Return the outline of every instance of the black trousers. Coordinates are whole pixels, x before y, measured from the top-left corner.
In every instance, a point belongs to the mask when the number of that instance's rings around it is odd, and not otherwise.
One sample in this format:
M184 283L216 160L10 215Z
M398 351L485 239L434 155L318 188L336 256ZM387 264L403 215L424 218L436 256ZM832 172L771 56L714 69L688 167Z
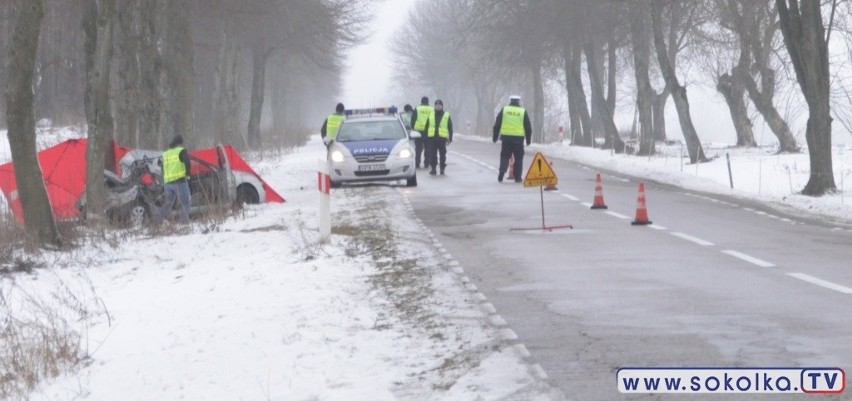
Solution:
M516 181L522 179L523 167L524 145L524 137L518 137L517 139L510 137L503 137L501 151L499 172L501 176L505 174L509 166L510 157L514 155L514 176Z
M447 139L439 136L435 136L428 138L429 146L427 159L427 163L433 167L437 167L440 166L442 170L446 167ZM438 158L440 155L440 165Z
M415 156L416 166L420 167L421 163L421 154L425 158L424 149L425 135L421 131L421 138L417 139L414 139L415 143ZM424 161L425 164L425 159Z

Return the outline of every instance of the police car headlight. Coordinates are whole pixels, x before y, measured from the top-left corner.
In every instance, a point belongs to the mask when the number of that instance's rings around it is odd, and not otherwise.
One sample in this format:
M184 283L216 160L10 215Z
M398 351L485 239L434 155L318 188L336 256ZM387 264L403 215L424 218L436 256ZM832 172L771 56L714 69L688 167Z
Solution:
M402 149L399 153L398 158L401 159L406 159L411 157L413 155L412 154L411 150L406 148L407 149Z
M336 150L332 152L331 157L332 161L337 163L342 162L346 159L345 158L343 154L340 150Z

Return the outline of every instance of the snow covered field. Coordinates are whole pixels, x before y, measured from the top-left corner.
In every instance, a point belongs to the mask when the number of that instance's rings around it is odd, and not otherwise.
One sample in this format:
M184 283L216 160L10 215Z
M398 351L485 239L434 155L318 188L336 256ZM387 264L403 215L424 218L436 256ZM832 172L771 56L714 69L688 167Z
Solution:
M16 277L17 288L4 278L4 290L46 295L60 281L102 312L89 318L90 328L82 327L92 359L83 370L43 382L32 396L31 400L382 400L405 399L432 400L561 400L561 395L546 384L542 369L525 361L529 353L514 340L514 333L494 325L493 306L481 303L457 264L413 216L402 188L364 187L338 191L333 199L334 231L328 244L316 243L316 164L324 149L316 136L308 145L291 154L254 163L259 173L288 200L284 204L259 205L223 222L196 222L189 233L151 236L146 231L128 235L112 247L105 245L68 255L51 255L51 268Z

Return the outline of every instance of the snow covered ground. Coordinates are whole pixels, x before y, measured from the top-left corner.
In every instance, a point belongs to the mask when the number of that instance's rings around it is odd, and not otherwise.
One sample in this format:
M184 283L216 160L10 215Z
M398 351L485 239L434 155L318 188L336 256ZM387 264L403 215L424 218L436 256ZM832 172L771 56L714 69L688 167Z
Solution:
M31 396L31 400L395 400L561 400L561 394L547 385L541 368L526 361L528 354L511 331L495 323L494 306L483 304L455 261L412 214L403 189L369 186L337 191L333 200L334 232L328 243L319 245L316 238L316 166L325 149L316 136L308 145L290 154L253 163L260 174L287 199L287 203L252 206L239 216L194 223L190 232L154 236L146 232L128 233L110 246L104 245L66 255L49 255L49 269L37 270L34 275L2 279L6 293L49 294L57 282L75 290L97 313L88 317L84 345L93 357L84 369L43 382Z
M544 371L526 359L528 354L509 329L503 327L491 304L484 305L456 262L413 215L405 195L414 189L368 186L336 191L333 199L334 231L329 243L319 244L316 238L316 164L324 149L316 136L309 144L288 154L252 161L257 170L287 199L287 203L255 206L232 218L195 222L191 231L164 235L135 232L119 233L112 240L66 254L45 254L45 268L32 275L0 279L8 305L27 305L21 295L52 299L58 286L94 312L76 325L91 356L85 367L42 383L30 397L34 400L266 399L271 400L365 400L408 399L437 400L559 399L563 396L546 384ZM697 190L765 202L781 209L807 211L840 222L852 221L852 150L837 145L833 162L839 193L815 199L797 194L808 179L808 154L774 155L771 149L739 149L708 145L704 150L714 161L693 166L683 162L679 146L660 148L660 155L649 158L612 154L608 151L553 144L532 146L528 151L542 151L549 155ZM81 134L74 130L59 130L39 138L44 146ZM730 188L725 154L730 154L734 189ZM1 135L0 160L9 146Z

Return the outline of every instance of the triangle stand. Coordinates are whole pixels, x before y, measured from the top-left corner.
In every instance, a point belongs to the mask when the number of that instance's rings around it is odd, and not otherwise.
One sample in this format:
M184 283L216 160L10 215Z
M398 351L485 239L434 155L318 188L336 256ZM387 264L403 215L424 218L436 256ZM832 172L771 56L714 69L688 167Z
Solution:
M573 225L566 225L552 226L548 227L546 224L545 219L544 205L543 196L544 191L543 187L539 186L540 190L541 206L542 226L534 228L510 228L510 231L534 231L538 230L551 232L556 229L573 229Z

